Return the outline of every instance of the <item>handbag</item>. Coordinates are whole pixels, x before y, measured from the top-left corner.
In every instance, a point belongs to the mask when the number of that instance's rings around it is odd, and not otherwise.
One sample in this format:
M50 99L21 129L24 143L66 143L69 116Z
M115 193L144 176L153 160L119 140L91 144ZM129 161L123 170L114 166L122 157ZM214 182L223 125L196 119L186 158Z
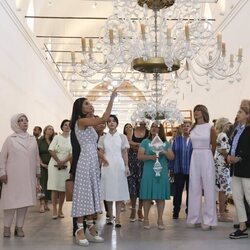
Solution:
M169 176L170 188L170 196L175 196L176 190L174 178L174 176Z
M66 179L65 184L65 191L66 201L72 201L73 197L73 191L74 183L72 179Z

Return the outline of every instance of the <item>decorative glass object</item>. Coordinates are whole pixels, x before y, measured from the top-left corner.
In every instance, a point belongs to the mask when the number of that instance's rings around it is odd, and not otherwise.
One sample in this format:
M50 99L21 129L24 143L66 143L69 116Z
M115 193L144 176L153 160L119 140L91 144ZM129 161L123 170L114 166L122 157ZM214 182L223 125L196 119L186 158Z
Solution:
M155 175L156 177L161 175L162 167L161 163L159 161L159 156L160 152L163 152L164 150L164 144L163 142L158 135L158 133L154 138L151 143L151 147L153 152L157 154L156 155L157 158L153 168L154 172L155 170Z

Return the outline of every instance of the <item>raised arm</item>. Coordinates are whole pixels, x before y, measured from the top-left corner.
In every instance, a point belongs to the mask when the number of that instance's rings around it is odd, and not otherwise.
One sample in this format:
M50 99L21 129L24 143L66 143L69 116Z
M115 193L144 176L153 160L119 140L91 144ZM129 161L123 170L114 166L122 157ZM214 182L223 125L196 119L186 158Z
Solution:
M104 113L101 118L82 118L78 120L78 125L80 129L83 129L84 127L91 126L95 126L106 122L108 119L111 113L113 105L114 100L117 95L117 89L114 89L111 95L110 100L106 109Z

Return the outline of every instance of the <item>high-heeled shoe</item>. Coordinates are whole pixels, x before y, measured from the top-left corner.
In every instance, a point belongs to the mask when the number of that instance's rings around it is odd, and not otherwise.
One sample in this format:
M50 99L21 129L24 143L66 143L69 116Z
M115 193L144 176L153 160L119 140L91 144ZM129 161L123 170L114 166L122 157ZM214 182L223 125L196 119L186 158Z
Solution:
M143 224L144 229L150 230L149 229L151 228L149 224L149 220L144 220L143 222L144 226Z
M104 239L98 235L98 234L94 227L93 221L90 223L88 220L87 223L87 227L85 232L86 238L87 238L89 242L102 243L104 242ZM94 233L96 235L93 235L93 231Z
M141 221L141 223L144 219L143 212L142 214L142 209L138 209L137 213L138 217L138 221Z
M81 246L89 246L89 242L85 237L83 229L83 224L77 223L78 228L75 233L75 235L76 243ZM79 238L82 237L78 235L81 233L83 234L83 238Z
M135 216L136 218L136 208L131 208L131 212L130 219L129 217L130 222L135 222L136 220Z
M11 235L10 227L4 227L3 236L4 237L8 237L8 239Z
M25 236L23 231L22 227L15 227L15 230L14 235L18 237L24 237Z

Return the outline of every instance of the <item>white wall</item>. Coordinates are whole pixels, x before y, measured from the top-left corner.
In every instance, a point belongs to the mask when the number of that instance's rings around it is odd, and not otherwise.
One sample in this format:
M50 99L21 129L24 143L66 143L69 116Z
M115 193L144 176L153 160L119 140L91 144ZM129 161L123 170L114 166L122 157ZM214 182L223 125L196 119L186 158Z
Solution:
M10 119L13 114L21 112L27 114L30 122L28 131L32 133L33 126L38 125L43 127L49 124L53 125L56 131L59 131L61 121L66 118L70 118L72 105L72 99L58 80L55 73L48 65L41 53L32 40L32 35L26 31L15 15L9 7L6 1L0 1L0 33L1 35L0 42L0 118L1 122L0 127L0 148L7 135L11 134L10 123Z

